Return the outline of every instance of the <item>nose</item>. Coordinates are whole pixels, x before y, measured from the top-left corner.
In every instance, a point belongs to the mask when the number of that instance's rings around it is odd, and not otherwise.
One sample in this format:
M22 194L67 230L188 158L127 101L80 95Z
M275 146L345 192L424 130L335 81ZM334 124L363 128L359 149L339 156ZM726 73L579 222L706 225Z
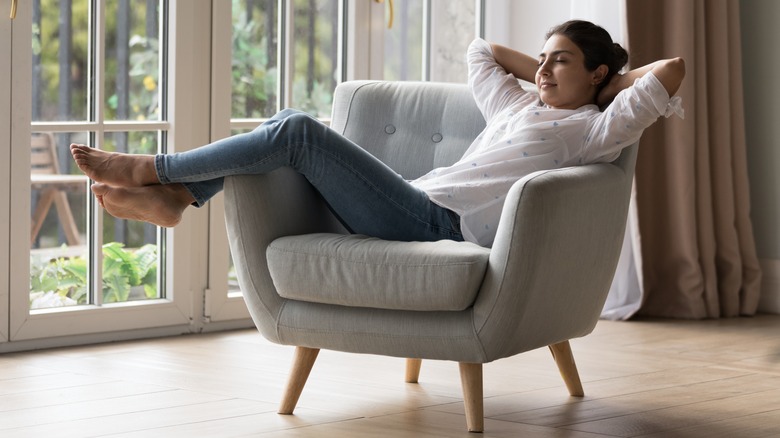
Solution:
M538 67L537 73L541 76L549 76L550 72L549 65L549 61L545 60Z

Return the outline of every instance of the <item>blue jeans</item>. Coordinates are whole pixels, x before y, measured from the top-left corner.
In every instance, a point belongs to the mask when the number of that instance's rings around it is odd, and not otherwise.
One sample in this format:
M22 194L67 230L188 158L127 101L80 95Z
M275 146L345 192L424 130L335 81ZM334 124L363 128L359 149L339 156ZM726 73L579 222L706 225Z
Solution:
M201 206L222 189L224 176L247 174L263 174L284 166L290 167L305 177L321 195L334 213L350 232L392 240L408 241L463 240L457 214L432 202L424 191L414 187L386 165L366 151L309 115L295 110L284 110L251 132L230 137L190 151L167 155L156 155L155 162L158 178L162 184L182 183L194 197L197 205Z

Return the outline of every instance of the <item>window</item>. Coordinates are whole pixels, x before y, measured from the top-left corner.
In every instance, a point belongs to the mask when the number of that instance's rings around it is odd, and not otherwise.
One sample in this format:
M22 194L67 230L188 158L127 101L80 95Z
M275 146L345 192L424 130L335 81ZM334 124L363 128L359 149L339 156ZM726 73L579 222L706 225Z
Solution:
M113 218L94 206L88 192L88 182L75 165L69 154L69 143L82 143L104 150L140 154L151 154L164 151L167 125L164 120L164 96L159 85L165 82L160 62L165 35L161 31L159 16L166 11L157 0L113 0L92 4L85 0L39 0L32 3L32 119L30 180L32 214L30 268L30 308L34 310L61 306L100 305L165 297L165 285L160 275L165 255L160 249L165 233L148 224Z
M18 16L12 26L13 58L11 73L15 83L12 90L1 90L0 99L11 104L16 122L10 136L10 222L11 226L9 271L10 297L9 339L18 341L162 326L187 325L187 293L172 294L167 247L172 241L172 234L144 223L114 219L97 206L89 191L89 182L70 159L69 144L75 142L105 150L147 154L165 151L171 125L167 119L168 1L151 0L36 0L20 3Z
M71 161L68 146L73 141L102 149L138 154L183 151L255 127L281 109L295 106L328 122L335 86L346 79L440 80L462 82L464 78L463 52L477 30L483 0L395 0L393 28L388 29L389 1L363 0L244 0L191 2L179 0L33 0L18 3L17 19L0 21L0 141L1 204L0 223L11 233L0 232L0 281L10 287L0 289L0 350L197 331L251 325L230 264L220 196L201 209L191 209L176 230L164 230L141 223L114 219L97 206L86 179Z

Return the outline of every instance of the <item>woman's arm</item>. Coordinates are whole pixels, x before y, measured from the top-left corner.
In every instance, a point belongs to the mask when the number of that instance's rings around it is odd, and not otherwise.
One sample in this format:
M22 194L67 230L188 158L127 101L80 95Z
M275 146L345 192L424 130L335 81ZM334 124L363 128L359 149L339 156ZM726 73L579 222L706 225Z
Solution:
M670 59L660 60L636 69L630 71L624 74L618 74L613 77L608 85L602 89L597 98L597 104L601 107L611 102L619 92L631 86L635 80L652 71L664 87L670 97L676 94L685 75L685 63L682 58L678 57Z
M538 68L538 61L532 57L523 53L495 43L491 43L491 48L496 62L505 69L509 73L519 79L533 83L535 82L535 75Z

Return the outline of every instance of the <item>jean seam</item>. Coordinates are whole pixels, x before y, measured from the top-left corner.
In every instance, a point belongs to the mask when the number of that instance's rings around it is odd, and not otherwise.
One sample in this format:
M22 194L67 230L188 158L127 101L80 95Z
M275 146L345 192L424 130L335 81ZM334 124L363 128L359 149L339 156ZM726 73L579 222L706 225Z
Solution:
M169 179L169 182L184 183L192 183L215 179L227 176L247 174L255 174L246 170L253 168L252 167L264 164L276 157L285 152L286 151L278 151L268 155L265 159L254 162L249 165L220 170L219 172L214 171L201 173L200 174L188 176L184 178L178 178L174 181ZM231 173L228 175L219 175L226 173Z
M165 156L160 154L155 156L155 161L154 159L155 166L155 170L157 174L158 180L163 184L168 184L171 182L167 176L164 172L163 160L165 159Z

